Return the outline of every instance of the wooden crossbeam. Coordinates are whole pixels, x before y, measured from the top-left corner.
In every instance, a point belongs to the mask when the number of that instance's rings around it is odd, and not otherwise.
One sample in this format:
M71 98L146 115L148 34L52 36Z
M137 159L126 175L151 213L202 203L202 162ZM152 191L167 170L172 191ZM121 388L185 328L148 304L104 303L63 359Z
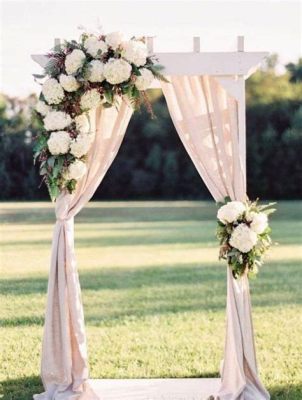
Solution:
M200 37L193 37L193 52L154 52L154 37L147 37L147 43L149 54L154 54L160 64L165 67L163 73L167 75L200 75L225 76L230 76L234 75L246 78L258 67L261 62L268 54L267 52L244 52L244 37L240 35L237 39L237 51L231 52L200 52ZM43 67L45 66L48 60L44 55L32 55L32 59ZM59 39L55 39L55 43L59 44Z

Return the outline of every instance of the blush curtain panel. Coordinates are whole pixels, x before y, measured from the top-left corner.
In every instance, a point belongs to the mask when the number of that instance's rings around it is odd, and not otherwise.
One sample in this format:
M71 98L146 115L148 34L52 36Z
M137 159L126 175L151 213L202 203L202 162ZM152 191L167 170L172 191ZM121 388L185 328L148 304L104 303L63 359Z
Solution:
M227 195L233 200L245 201L246 197L246 178L245 163L239 150L239 135L244 135L244 132L239 132L237 101L227 93L214 77L204 76L173 76L168 78L170 83L162 82L162 88L172 120L182 142L201 177L216 201L222 201ZM249 286L247 275L237 280L233 278L230 268L227 268L227 324L224 359L221 372L221 388L214 398L218 400L268 400L270 396L263 386L258 377L253 332Z
M34 400L95 400L99 399L88 385L88 366L85 331L81 294L74 252L74 233L73 220L75 216L88 202L101 182L114 159L122 142L127 127L133 111L129 105L122 101L118 109L114 107L108 108L99 108L90 112L89 118L92 130L95 134L94 143L88 155L87 174L80 182L74 194L61 194L56 203L56 223L54 229L52 244L51 263L49 275L47 303L42 350L41 374L45 392L34 396Z

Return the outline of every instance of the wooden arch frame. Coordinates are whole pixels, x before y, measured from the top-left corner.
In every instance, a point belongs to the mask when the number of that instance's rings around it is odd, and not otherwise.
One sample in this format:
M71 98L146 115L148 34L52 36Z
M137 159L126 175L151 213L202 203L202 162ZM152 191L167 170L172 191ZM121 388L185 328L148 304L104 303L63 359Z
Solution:
M246 110L245 97L245 81L258 67L261 62L268 54L267 52L244 52L244 36L238 36L237 41L237 51L231 52L200 52L200 37L193 37L193 52L154 52L153 47L153 38L148 36L147 41L149 54L154 54L158 60L165 68L164 72L167 76L176 75L188 75L186 76L206 75L214 77L230 96L237 100L239 156L245 171L246 149L246 126L245 114ZM194 379L187 379L183 380L175 379L171 379L167 386L168 390L172 389L173 391L182 389L191 397L194 391L198 392L201 389ZM150 385L146 381L150 382L151 386L158 387L164 390L163 380L153 379L147 379L134 384L127 382L118 382L116 389L124 391L136 386L142 389ZM32 59L44 68L48 60L45 55L32 55ZM107 380L101 380L104 382L98 382L99 391L105 393L108 387L112 387L113 383ZM215 382L211 383L212 379L206 379L205 383L213 393L215 390ZM150 88L161 88L159 82L155 82ZM60 39L55 39L55 45L60 43ZM170 395L167 391L165 394Z

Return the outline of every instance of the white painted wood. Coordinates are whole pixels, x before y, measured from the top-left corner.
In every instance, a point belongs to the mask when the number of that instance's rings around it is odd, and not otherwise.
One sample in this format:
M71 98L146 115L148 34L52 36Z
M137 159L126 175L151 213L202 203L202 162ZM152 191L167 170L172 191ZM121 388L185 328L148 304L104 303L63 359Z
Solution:
M171 75L213 75L217 76L226 75L243 75L248 76L252 68L259 65L261 62L268 54L267 52L203 52L199 53L155 53L155 54L159 61L159 63L165 66L164 74Z
M238 36L237 39L237 51L240 52L244 52L244 36Z
M154 52L154 37L148 37L146 38L147 40L147 46L149 55L152 55Z
M232 52L197 52L200 48L200 43L199 38L195 37L194 40L194 49L196 52L171 53L156 53L154 54L160 64L165 67L163 74L170 75L212 75L216 76L237 75L244 75L246 78L252 74L262 61L268 54L267 52L246 52L242 51ZM46 67L47 59L44 55L31 55L33 60L43 67ZM147 44L150 54L153 53L153 37L147 37Z
M241 94L241 84L238 80L238 76L225 76L223 77L216 77L216 79L223 88L233 97L238 101L239 101Z
M91 386L95 393L103 400L204 400L218 391L220 383L220 379L206 378L187 378L185 379L106 379L90 380Z
M46 65L48 61L48 58L44 55L31 55L32 60L39 64L43 69Z
M193 52L198 53L200 52L200 37L193 37Z
M239 92L240 90L238 101L238 119L239 141L239 155L242 165L243 171L246 171L246 112L245 89L245 81L244 76L239 76L238 78ZM246 173L244 173L245 181L245 188L246 186Z

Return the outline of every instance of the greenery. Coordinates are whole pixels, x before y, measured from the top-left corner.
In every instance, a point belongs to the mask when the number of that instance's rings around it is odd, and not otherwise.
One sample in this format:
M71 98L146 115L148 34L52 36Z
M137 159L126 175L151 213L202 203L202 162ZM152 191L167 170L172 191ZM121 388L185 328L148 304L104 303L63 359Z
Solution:
M250 198L299 199L302 195L301 177L302 173L301 159L302 149L302 105L301 61L289 64L286 73L279 75L275 74L276 57L271 57L267 66L250 77L247 82L247 164L248 194ZM159 91L149 91L156 119L151 121L146 111L137 112L132 118L119 154L95 195L95 199L206 199L211 198L184 149L175 131L164 100ZM48 194L43 185L38 190L41 180L37 166L32 166L32 155L33 139L41 128L36 120L30 121L29 109L35 101L34 95L22 100L1 96L0 101L0 151L2 155L0 162L0 177L1 185L0 200L23 199L29 200L48 199Z
M76 251L82 288L89 348L89 358L92 378L157 377L216 377L223 352L225 326L226 266L217 260L217 245L215 235L216 208L214 202L92 202L76 219ZM51 203L3 203L1 209L2 267L0 285L1 298L0 363L1 396L3 400L30 400L32 394L42 390L39 374L41 342L54 211ZM302 400L302 377L301 364L302 342L301 242L302 222L296 219L302 210L302 202L280 202L272 223L274 238L280 244L273 247L259 279L251 282L255 337L261 378L275 400Z

